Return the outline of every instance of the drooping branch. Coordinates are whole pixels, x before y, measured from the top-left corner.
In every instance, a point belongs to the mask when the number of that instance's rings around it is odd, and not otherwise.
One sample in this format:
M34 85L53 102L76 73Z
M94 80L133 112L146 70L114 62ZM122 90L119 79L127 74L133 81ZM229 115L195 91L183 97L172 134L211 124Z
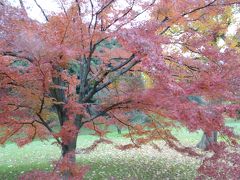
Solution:
M41 100L41 105L38 113L41 114L42 113L45 101L45 97L43 96Z
M43 111L44 103L45 102L44 99L45 99L44 96L41 100L41 102L39 110L36 114L39 119L40 120L34 120L29 122L27 121L23 122L19 121L20 122L16 121L15 123L21 125L21 126L18 130L11 134L11 136L18 132L23 126L24 125L31 125L35 130L35 132L33 136L31 137L34 138L36 134L36 126L33 124L36 122L42 125L47 128L47 129L52 135L53 131L52 129L49 125L43 118L41 115L42 111ZM31 107L23 105L17 105L12 103L8 103L8 105L12 106L16 106L16 109L14 110L20 109L18 108L23 108L32 109ZM60 145L61 145L61 141L57 138L54 137Z
M113 113L110 114L118 121L124 125L128 127L134 128L133 127L131 124L128 124L124 122L113 114Z
M23 125L22 123L21 125L9 134L8 133L7 137L5 137L3 142L1 141L0 143L2 144L6 142L7 140L13 136L22 129Z

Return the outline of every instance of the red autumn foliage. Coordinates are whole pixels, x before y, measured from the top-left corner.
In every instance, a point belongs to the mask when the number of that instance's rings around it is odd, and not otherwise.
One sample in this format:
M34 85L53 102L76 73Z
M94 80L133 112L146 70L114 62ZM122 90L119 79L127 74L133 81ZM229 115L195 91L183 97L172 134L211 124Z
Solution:
M107 126L116 124L127 127L129 131L128 137L132 139L132 144L116 146L123 151L132 148L139 148L143 145L158 140L165 140L171 149L194 156L198 156L194 149L182 146L167 127L175 126L174 121L179 122L193 132L202 129L208 136L215 130L230 139L230 144L235 151L231 152L224 144L211 144L208 148L214 152L213 156L204 160L202 165L199 169L200 178L205 176L217 178L223 177L223 173L227 173L226 178L232 179L240 177L238 160L239 158L237 137L230 128L225 126L224 117L236 117L236 111L240 109L239 100L240 70L239 49L228 44L224 52L217 44L217 39L223 37L227 39L228 21L223 17L228 16L228 9L238 5L239 1L229 0L203 0L195 1L189 0L177 1L173 0L149 1L145 3L140 1L127 1L124 9L117 8L119 1L110 0L90 1L74 1L69 8L62 6L62 12L56 15L47 15L42 11L47 22L40 23L29 18L23 5L19 8L13 7L6 1L1 1L0 6L0 123L1 130L0 140L2 144L9 140L15 141L21 146L30 142L37 137L43 140L52 135L62 150L63 157L56 165L56 171L52 173L35 172L22 176L23 179L42 178L50 176L57 179L64 175L81 180L88 169L78 167L75 162L76 143L78 134L83 126L92 130L102 139L94 142L86 151L94 150L100 143L112 143L102 138L107 132L101 125ZM130 121L127 111L138 110L148 115L151 121L144 124L136 124ZM138 72L147 72L153 80L153 85L149 88L144 88L137 77ZM53 111L57 114L57 121L60 126L60 131L56 133L50 125L49 117ZM148 21L134 22L136 18L146 11L150 12L151 17ZM188 98L192 96L200 96L207 102L202 105ZM104 43L116 40L119 44L109 48ZM77 69L74 75L69 72L74 63ZM13 137L20 134L23 138Z
M240 159L239 153L228 148L224 143L219 143L221 144L215 144L210 147L208 149L215 153L210 157L204 159L202 164L198 170L200 174L197 178L198 179L202 179L207 177L211 177L215 179L231 179L235 180L239 179L240 175L239 163ZM216 168L211 168L214 167Z
M57 138L61 138L63 144L68 144L72 141L73 137L75 137L78 132L77 128L76 127L73 123L72 121L68 121L64 122L64 123L59 133L55 134L54 137Z

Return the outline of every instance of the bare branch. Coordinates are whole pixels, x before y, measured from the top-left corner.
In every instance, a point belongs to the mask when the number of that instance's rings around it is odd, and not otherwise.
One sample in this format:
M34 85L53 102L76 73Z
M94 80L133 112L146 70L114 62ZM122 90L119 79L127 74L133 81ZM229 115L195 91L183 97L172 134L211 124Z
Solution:
M0 5L3 6L5 6L3 2L0 1Z
M77 4L78 12L78 13L81 18L81 8L78 0L75 0L76 6Z
M62 2L62 0L58 0L60 3L66 17L68 17L67 11L66 10Z
M91 8L91 18L88 28L89 35L90 33L90 31L92 23L94 16L94 11L93 13L94 9L94 8L92 0L90 0Z
M133 1L130 7L125 13L113 20L113 22L108 25L104 28L103 29L104 32L106 30L118 21L123 18L128 14L131 12L129 11L132 11L135 1L136 0L133 0Z
M102 7L97 11L96 16L100 14L101 13L114 2L117 0L110 0L106 5Z
M49 20L45 12L42 7L38 4L37 0L34 0L35 3L41 11L43 15L44 16L46 21L50 21Z
M19 0L20 5L22 10L23 10L26 15L27 15L27 12L25 8L24 4L22 0Z

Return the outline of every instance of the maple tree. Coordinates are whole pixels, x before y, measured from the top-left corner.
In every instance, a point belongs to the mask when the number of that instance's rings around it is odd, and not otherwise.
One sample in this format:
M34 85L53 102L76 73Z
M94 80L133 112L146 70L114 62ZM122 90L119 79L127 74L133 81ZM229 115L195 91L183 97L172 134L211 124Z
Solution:
M47 15L39 4L35 2L45 17L46 23L40 23L29 18L23 2L20 1L21 8L11 7L6 0L0 3L0 83L0 108L1 143L11 140L15 142L20 146L30 143L34 138L46 139L50 136L54 137L57 144L61 147L63 158L56 165L54 178L59 178L59 176L81 178L88 169L79 167L75 165L76 158L75 153L78 134L82 127L90 128L101 138L96 141L85 151L95 149L99 143L113 143L103 137L108 132L98 125L103 124L107 126L114 124L128 127L132 144L116 146L121 149L137 148L144 144L151 143L153 147L160 148L152 141L157 140L165 140L172 149L191 155L200 156L194 149L182 146L172 134L168 127L177 126L173 121L180 122L192 132L202 129L209 138L213 132L218 132L227 137L232 147L237 147L238 143L236 136L231 129L224 125L224 116L235 116L239 105L240 70L239 52L230 45L223 53L216 43L216 39L227 31L227 14L233 5L240 3L232 0L220 1L216 0L208 1L204 0L194 1L190 0L176 1L143 1L127 0L125 8L119 7L119 1L114 0L86 1L77 0L71 4L70 8L66 8L67 1L59 1L63 12L56 15ZM226 178L230 176L238 178L240 173L237 169L237 158L239 154L228 152L228 146L210 141L206 148L213 151L215 155L205 161L199 169L200 174L212 177L222 177L219 167L230 173L226 174ZM129 121L129 116L126 112L138 109L149 116L149 121L142 123L133 123ZM49 119L53 110L57 113L60 131L55 132ZM148 10L152 16L150 20L142 22L134 21L142 14ZM202 97L211 103L201 105L189 99L193 96ZM144 87L136 77L144 73L149 83ZM232 166L226 163L221 165L221 158L232 162ZM47 176L50 174L37 172L37 175ZM76 69L70 73L71 66Z

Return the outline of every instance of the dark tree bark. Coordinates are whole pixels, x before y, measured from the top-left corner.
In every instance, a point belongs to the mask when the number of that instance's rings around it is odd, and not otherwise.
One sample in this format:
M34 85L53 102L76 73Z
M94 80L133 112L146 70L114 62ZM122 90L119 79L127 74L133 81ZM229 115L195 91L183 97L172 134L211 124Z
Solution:
M69 144L66 144L62 145L62 156L63 158L67 158L67 160L70 164L71 163L75 164L76 162L76 153L75 155L77 140L77 135L76 135ZM67 170L62 173L63 180L67 180L71 179L72 176L71 171Z
M75 157L75 152L77 143L77 139L79 131L83 124L82 122L81 124L81 117L77 116L75 120L75 126L77 127L77 131L74 136L73 136L71 141L67 144L62 145L62 156L65 157L65 155L66 155L71 152L73 152L74 156L72 157L71 158L71 162L75 162L76 158Z
M81 116L77 116L75 120L75 126L77 127L77 131L74 135L71 140L68 144L63 144L62 147L62 157L67 159L68 162L74 164L76 163L76 154L77 140L79 131L83 125L82 121L81 123L82 118ZM71 179L73 175L72 175L70 171L65 171L67 172L63 172L63 180L67 180Z
M207 149L210 144L218 142L217 141L217 131L213 131L211 134L211 136L208 136L205 132L203 135L199 143L197 144L197 148L199 148L205 150Z
M118 134L121 134L121 128L117 126L116 125Z

